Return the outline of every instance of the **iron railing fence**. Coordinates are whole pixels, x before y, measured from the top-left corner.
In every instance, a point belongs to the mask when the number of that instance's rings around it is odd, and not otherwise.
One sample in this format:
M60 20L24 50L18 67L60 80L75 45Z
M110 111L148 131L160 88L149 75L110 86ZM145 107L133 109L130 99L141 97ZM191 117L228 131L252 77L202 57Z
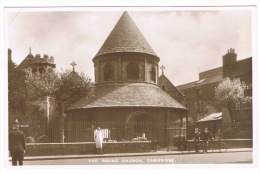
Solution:
M28 142L49 143L72 142L94 142L94 131L98 126L102 129L105 142L106 141L136 141L149 140L166 141L166 139L172 139L176 137L186 137L187 128L185 123L163 123L141 122L67 122L63 125L58 121L50 121L48 125L44 125L40 122L34 122L29 124L21 123L21 125L28 125L20 127L24 132Z

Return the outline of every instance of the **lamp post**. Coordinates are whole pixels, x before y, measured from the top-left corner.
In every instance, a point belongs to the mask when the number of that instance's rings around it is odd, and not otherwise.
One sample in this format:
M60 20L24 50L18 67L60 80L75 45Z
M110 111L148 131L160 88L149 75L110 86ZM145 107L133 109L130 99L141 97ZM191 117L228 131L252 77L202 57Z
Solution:
M47 125L49 125L49 123L50 117L49 119L50 113L50 100L49 102L50 97L48 95L46 98L46 113L47 121Z

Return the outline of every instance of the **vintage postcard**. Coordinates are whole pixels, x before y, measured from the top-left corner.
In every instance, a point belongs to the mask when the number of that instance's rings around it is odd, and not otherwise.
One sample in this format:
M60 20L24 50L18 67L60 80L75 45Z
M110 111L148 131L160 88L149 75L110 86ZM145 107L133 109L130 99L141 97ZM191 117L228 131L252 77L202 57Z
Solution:
M258 73L256 75L257 51L256 41L257 31L257 5L212 5L190 6L186 5L122 6L88 6L84 4L79 6L43 5L16 5L9 3L3 6L3 45L5 88L4 121L4 168L11 170L22 165L25 169L42 168L69 169L73 168L104 169L127 168L150 169L173 169L177 172L194 170L200 173L202 168L225 170L229 168L256 169L258 158L258 126L256 104L258 100L256 90Z

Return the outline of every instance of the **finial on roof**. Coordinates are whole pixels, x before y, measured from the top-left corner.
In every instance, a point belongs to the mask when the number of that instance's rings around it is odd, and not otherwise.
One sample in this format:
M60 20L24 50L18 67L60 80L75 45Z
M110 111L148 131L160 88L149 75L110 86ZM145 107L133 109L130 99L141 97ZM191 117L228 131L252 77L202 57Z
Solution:
M74 66L73 67L73 72L75 72L75 67L77 64L73 61L70 65Z
M164 71L165 67L163 64L160 68L162 71L162 75L164 75Z
M31 54L31 47L29 47L29 54Z

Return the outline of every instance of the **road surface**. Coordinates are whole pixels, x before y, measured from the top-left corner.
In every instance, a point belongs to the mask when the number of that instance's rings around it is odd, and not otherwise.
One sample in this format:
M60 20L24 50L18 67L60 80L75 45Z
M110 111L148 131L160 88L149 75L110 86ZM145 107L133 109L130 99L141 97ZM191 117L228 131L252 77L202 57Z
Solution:
M144 165L155 164L173 164L171 165L178 164L237 164L235 163L244 164L252 164L253 160L252 152L233 152L219 153L213 152L215 153L202 153L200 154L190 153L171 155L165 155L143 156L121 157L113 157L91 158L67 159L43 160L24 161L24 165L139 165L146 164Z

